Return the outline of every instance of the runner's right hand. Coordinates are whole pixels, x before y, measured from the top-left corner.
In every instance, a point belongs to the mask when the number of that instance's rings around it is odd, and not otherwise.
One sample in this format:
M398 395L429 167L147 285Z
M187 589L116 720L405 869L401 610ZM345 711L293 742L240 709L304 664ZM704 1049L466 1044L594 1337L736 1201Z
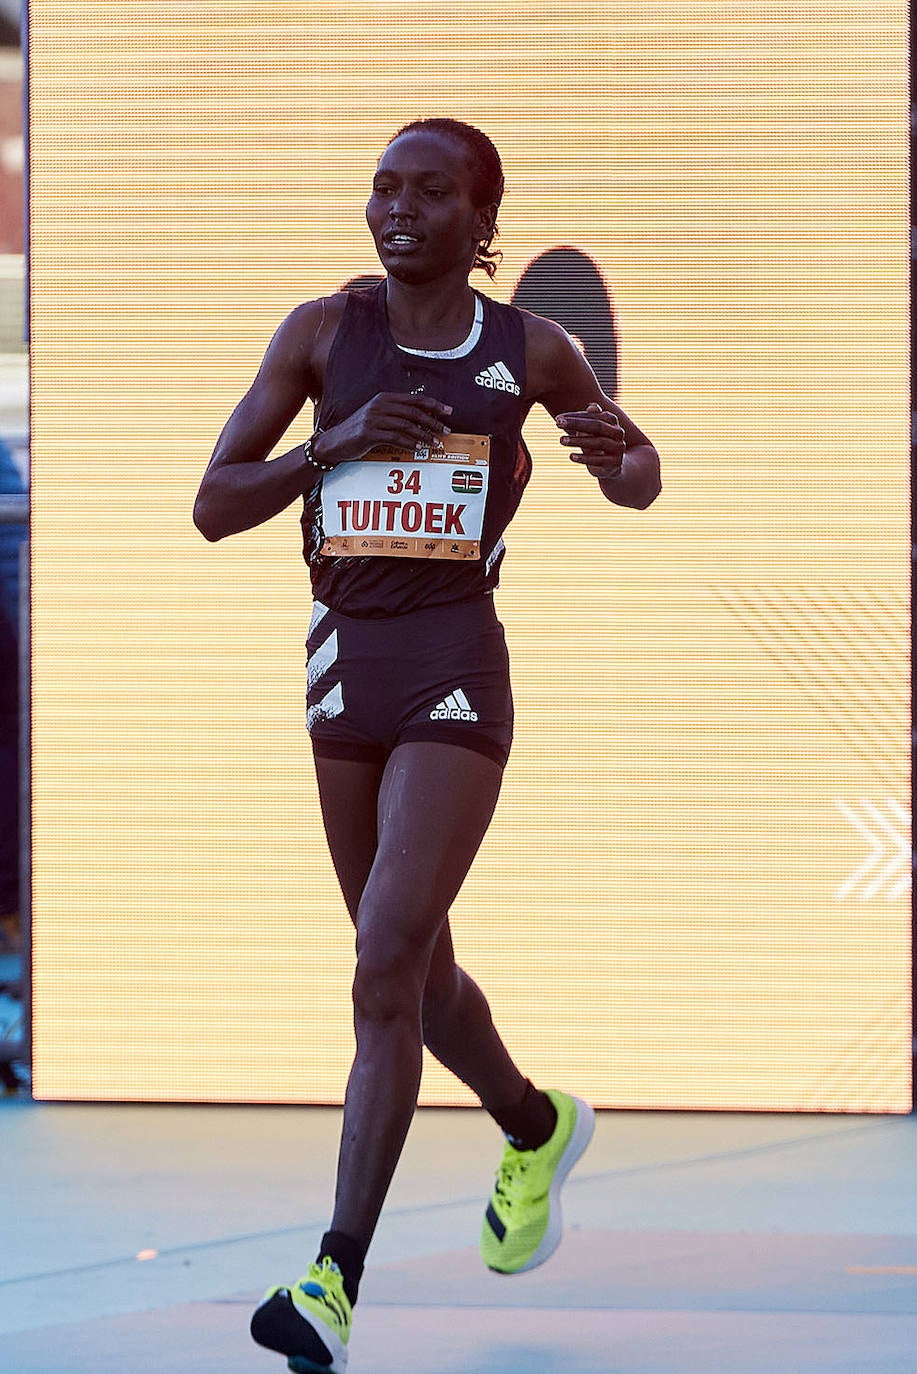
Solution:
M313 444L312 452L317 462L326 464L357 460L379 444L387 444L412 450L419 444L427 443L432 437L450 433L446 422L453 408L425 394L379 393L345 420L318 435Z

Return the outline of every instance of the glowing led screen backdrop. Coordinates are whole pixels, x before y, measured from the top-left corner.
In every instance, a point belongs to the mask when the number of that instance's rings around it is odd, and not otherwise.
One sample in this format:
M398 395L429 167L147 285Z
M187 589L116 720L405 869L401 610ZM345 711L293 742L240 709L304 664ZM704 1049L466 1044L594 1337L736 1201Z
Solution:
M904 1112L910 1107L906 8L877 0L729 5L673 0L512 7L295 3L31 3L31 269L34 624L34 1082L38 1097L337 1102L351 1058L352 936L323 840L304 721L304 641L310 607L296 508L251 533L209 546L191 525L193 497L215 440L282 317L299 302L379 271L362 211L377 156L400 123L451 113L484 127L502 151L507 179L495 296L560 318L663 457L664 493L647 513L614 509L565 457L547 415L528 423L535 474L513 527L498 601L513 659L518 731L496 820L452 914L458 955L489 993L497 1020L526 1073L607 1106ZM430 1063L422 1101L466 1103L469 1095ZM311 410L295 422L282 450L311 432Z

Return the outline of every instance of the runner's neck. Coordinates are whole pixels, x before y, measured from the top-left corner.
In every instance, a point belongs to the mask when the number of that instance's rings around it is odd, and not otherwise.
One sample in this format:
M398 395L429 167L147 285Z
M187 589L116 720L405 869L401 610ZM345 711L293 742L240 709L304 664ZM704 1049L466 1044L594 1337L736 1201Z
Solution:
M459 283L453 275L434 282L421 284L407 283L388 277L383 287L381 300L393 345L417 356L452 356L457 349L460 355L469 346L468 339L475 331L475 316L482 307L481 299L467 280L467 274ZM462 341L455 343L457 335Z
M479 295L475 294L474 316L470 331L462 343L453 348L445 350L430 350L413 348L400 344L396 345L400 351L416 356L434 359L446 360L462 358L472 351L480 337L483 324L483 304Z

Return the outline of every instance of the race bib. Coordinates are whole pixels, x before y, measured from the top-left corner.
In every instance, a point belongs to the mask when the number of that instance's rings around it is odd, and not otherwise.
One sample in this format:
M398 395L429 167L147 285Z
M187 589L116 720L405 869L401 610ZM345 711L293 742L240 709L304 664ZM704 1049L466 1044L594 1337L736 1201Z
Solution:
M480 559L483 522L488 485L490 440L488 436L449 434L411 450L379 445L358 461L342 463L321 478L322 526L325 536L321 553L336 556L388 556L469 560Z

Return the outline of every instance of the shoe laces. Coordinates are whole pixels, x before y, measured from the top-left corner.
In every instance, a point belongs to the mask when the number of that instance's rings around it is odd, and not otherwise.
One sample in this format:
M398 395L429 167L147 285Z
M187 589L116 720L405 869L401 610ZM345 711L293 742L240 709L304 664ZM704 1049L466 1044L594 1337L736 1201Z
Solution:
M321 1262L313 1262L299 1284L303 1291L313 1297L327 1299L329 1291L333 1293L337 1286L343 1286L343 1275L337 1264L328 1256L323 1256Z
M321 1262L313 1262L297 1286L303 1294L321 1303L329 1322L343 1332L349 1332L352 1309L344 1287L342 1272L336 1263L328 1256L323 1256Z
M495 1191L505 1205L510 1208L517 1202L525 1187L526 1181L525 1177L532 1162L532 1152L522 1152L510 1147L505 1150L503 1158L498 1169L495 1185Z

